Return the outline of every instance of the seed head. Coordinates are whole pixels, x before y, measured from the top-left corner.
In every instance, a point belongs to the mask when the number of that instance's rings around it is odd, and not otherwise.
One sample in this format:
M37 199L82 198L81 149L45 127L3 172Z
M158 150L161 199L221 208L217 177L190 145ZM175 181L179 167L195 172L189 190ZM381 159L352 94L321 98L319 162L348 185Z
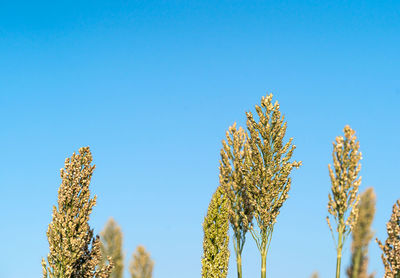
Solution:
M328 205L328 211L336 221L338 224L336 230L343 226L343 231L345 235L352 231L357 220L358 210L357 205L359 201L358 190L361 183L361 177L357 177L362 166L359 162L362 158L361 153L359 150L359 143L356 139L355 132L347 125L344 129L345 137L338 136L333 144L333 150L332 154L333 158L333 170L330 164L328 165L330 178L332 183L331 190L333 192L328 195L329 200ZM343 225L338 222L342 221Z
M202 278L224 278L227 276L229 259L229 255L230 255L228 247L229 239L228 233L229 227L228 203L226 197L224 197L222 188L218 187L216 191L213 195L208 208L207 214L204 220L203 225L204 236L203 243L202 272Z
M219 177L220 183L228 202L229 219L234 232L235 238L238 239L241 246L238 246L240 253L244 243L246 234L252 222L252 214L253 210L251 206L248 189L248 185L245 184L245 170L244 166L245 158L245 153L244 149L246 142L246 134L243 128L236 129L236 123L233 124L226 133L226 140L222 141L223 148L221 150L220 173Z
M261 99L261 106L254 106L258 116L258 121L255 120L251 112L246 112L247 120L247 126L249 133L248 144L245 144L245 161L244 165L245 171L245 184L249 187L250 204L254 211L254 215L261 233L261 241L265 243L266 237L272 230L275 223L281 207L288 197L288 193L291 185L291 179L289 176L293 168L298 168L302 162L290 161L295 147L292 143L292 137L284 144L284 137L286 133L287 124L280 112L278 102L272 103L272 94Z
M44 259L42 261L43 277L57 278L61 277L80 278L108 278L112 268L112 263L99 267L101 256L99 237L93 236L93 232L88 223L90 214L94 205L96 204L96 196L90 199L89 185L95 166L91 165L92 157L89 147L79 148L79 154L73 154L72 157L65 160L65 167L61 171L62 182L58 192L58 198L57 207L53 206L53 217L52 221L49 225L47 233L50 251L47 257L48 267Z
M151 278L153 270L154 264L153 260L150 257L150 255L142 245L139 245L137 248L135 253L133 254L131 262L130 267L131 278Z
M385 242L385 245L381 244L383 243L377 239L376 239L383 253L381 257L385 267L385 278L400 278L400 200L398 200L393 206L391 218L387 224L387 231L388 237Z

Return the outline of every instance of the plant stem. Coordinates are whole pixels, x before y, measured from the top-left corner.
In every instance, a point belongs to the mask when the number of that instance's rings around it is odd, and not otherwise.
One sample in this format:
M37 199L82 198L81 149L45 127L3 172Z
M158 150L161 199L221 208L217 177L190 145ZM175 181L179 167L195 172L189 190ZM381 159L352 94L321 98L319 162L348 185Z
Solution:
M241 256L240 251L236 253L237 268L237 272L238 278L242 278L242 269Z
M336 273L336 278L340 278L341 262L342 253L343 241L343 236L344 224L342 219L340 219L339 224L340 222L338 232L339 232L338 241L337 252L337 256Z
M242 278L242 268L241 255L243 247L244 241L242 244L241 240L240 235L239 233L235 233L235 238L233 241L234 248L236 256L238 278ZM235 240L236 238L236 242Z
M266 260L267 254L266 252L262 252L261 255L261 278L266 278Z
M337 260L336 269L336 278L340 278L341 261L341 253L340 255L338 250Z

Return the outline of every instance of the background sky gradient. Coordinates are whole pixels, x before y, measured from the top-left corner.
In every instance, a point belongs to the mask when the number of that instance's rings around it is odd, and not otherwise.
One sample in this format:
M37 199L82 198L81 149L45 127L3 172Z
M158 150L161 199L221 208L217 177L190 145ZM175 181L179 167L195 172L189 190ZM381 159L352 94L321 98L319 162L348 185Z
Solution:
M309 277L314 270L318 270L322 278L334 277L336 259L334 245L325 220L330 183L327 164L331 162L332 142L347 123L357 131L363 155L361 190L373 185L377 195L377 210L373 228L380 239L386 239L386 223L390 217L392 204L400 197L399 175L400 67L400 1L386 1L104 1L9 1L0 3L0 110L2 158L0 162L0 209L1 226L0 278L41 277L41 260L48 252L46 232L60 183L59 169L64 166L64 159L83 146L90 146L96 167L90 190L99 198L91 216L91 225L98 234L110 216L114 217L123 230L127 265L137 245L144 244L155 261L154 278L177 278L200 277L203 233L202 224L211 196L218 184L219 150L227 128L236 121L241 126L245 125L245 111L253 111L263 95L272 92L288 122L287 138L293 137L296 145L295 158L303 161L303 166L293 172L292 188L276 224L267 263L267 276L273 278ZM259 277L260 267L259 255L252 237L248 236L243 255L244 277ZM376 271L378 278L384 275L378 245L373 241L370 246L370 271ZM228 277L236 277L233 249ZM350 247L347 243L342 268L348 267Z

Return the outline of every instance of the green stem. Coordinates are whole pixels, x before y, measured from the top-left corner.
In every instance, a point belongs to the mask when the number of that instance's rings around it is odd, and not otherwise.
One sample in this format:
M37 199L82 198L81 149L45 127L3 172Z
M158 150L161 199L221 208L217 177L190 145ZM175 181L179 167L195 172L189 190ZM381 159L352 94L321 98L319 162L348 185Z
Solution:
M240 252L237 252L236 255L237 268L237 272L238 278L242 278L242 269L241 256Z
M340 223L338 231L339 233L338 239L337 254L336 273L336 278L340 278L341 264L342 251L343 243L343 237L344 223L342 223L343 221L338 222Z
M336 267L336 278L340 278L341 262L341 253L340 255L338 250L337 260Z
M262 252L261 255L261 278L266 278L266 260L267 254L266 252Z
M273 229L273 226L272 228L262 231L262 236L261 234L262 241L260 245L261 261L261 278L266 278L266 261L269 248L271 241Z
M244 243L244 240L243 242L241 241L240 232L236 232L238 233L235 233L235 237L233 240L233 244L236 256L238 278L242 278L242 268L241 255Z

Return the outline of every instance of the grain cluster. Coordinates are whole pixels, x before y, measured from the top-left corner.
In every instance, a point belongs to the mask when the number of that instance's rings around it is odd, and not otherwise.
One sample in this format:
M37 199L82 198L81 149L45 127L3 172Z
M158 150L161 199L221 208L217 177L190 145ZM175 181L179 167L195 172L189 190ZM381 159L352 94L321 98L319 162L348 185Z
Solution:
M229 259L229 255L230 255L228 247L229 239L228 233L229 225L228 202L224 196L222 187L218 187L211 199L206 216L203 223L204 238L203 241L202 272L202 278L224 278L227 276Z
M74 153L71 158L65 159L65 167L61 171L61 176L62 182L58 191L58 205L53 207L53 213L52 220L48 227L47 234L50 252L47 257L47 264L44 259L42 260L43 274L43 278L104 278L109 277L113 264L108 263L107 265L99 266L102 260L100 248L99 236L93 236L93 230L89 225L89 217L93 207L96 203L96 196L90 199L90 192L89 187L91 179L95 166L91 165L92 161L92 157L89 147L79 148L79 154Z
M400 200L396 200L398 201L393 205L392 213L391 217L386 226L388 236L384 245L381 241L377 240L378 243L383 252L381 257L385 268L385 278L400 278Z

